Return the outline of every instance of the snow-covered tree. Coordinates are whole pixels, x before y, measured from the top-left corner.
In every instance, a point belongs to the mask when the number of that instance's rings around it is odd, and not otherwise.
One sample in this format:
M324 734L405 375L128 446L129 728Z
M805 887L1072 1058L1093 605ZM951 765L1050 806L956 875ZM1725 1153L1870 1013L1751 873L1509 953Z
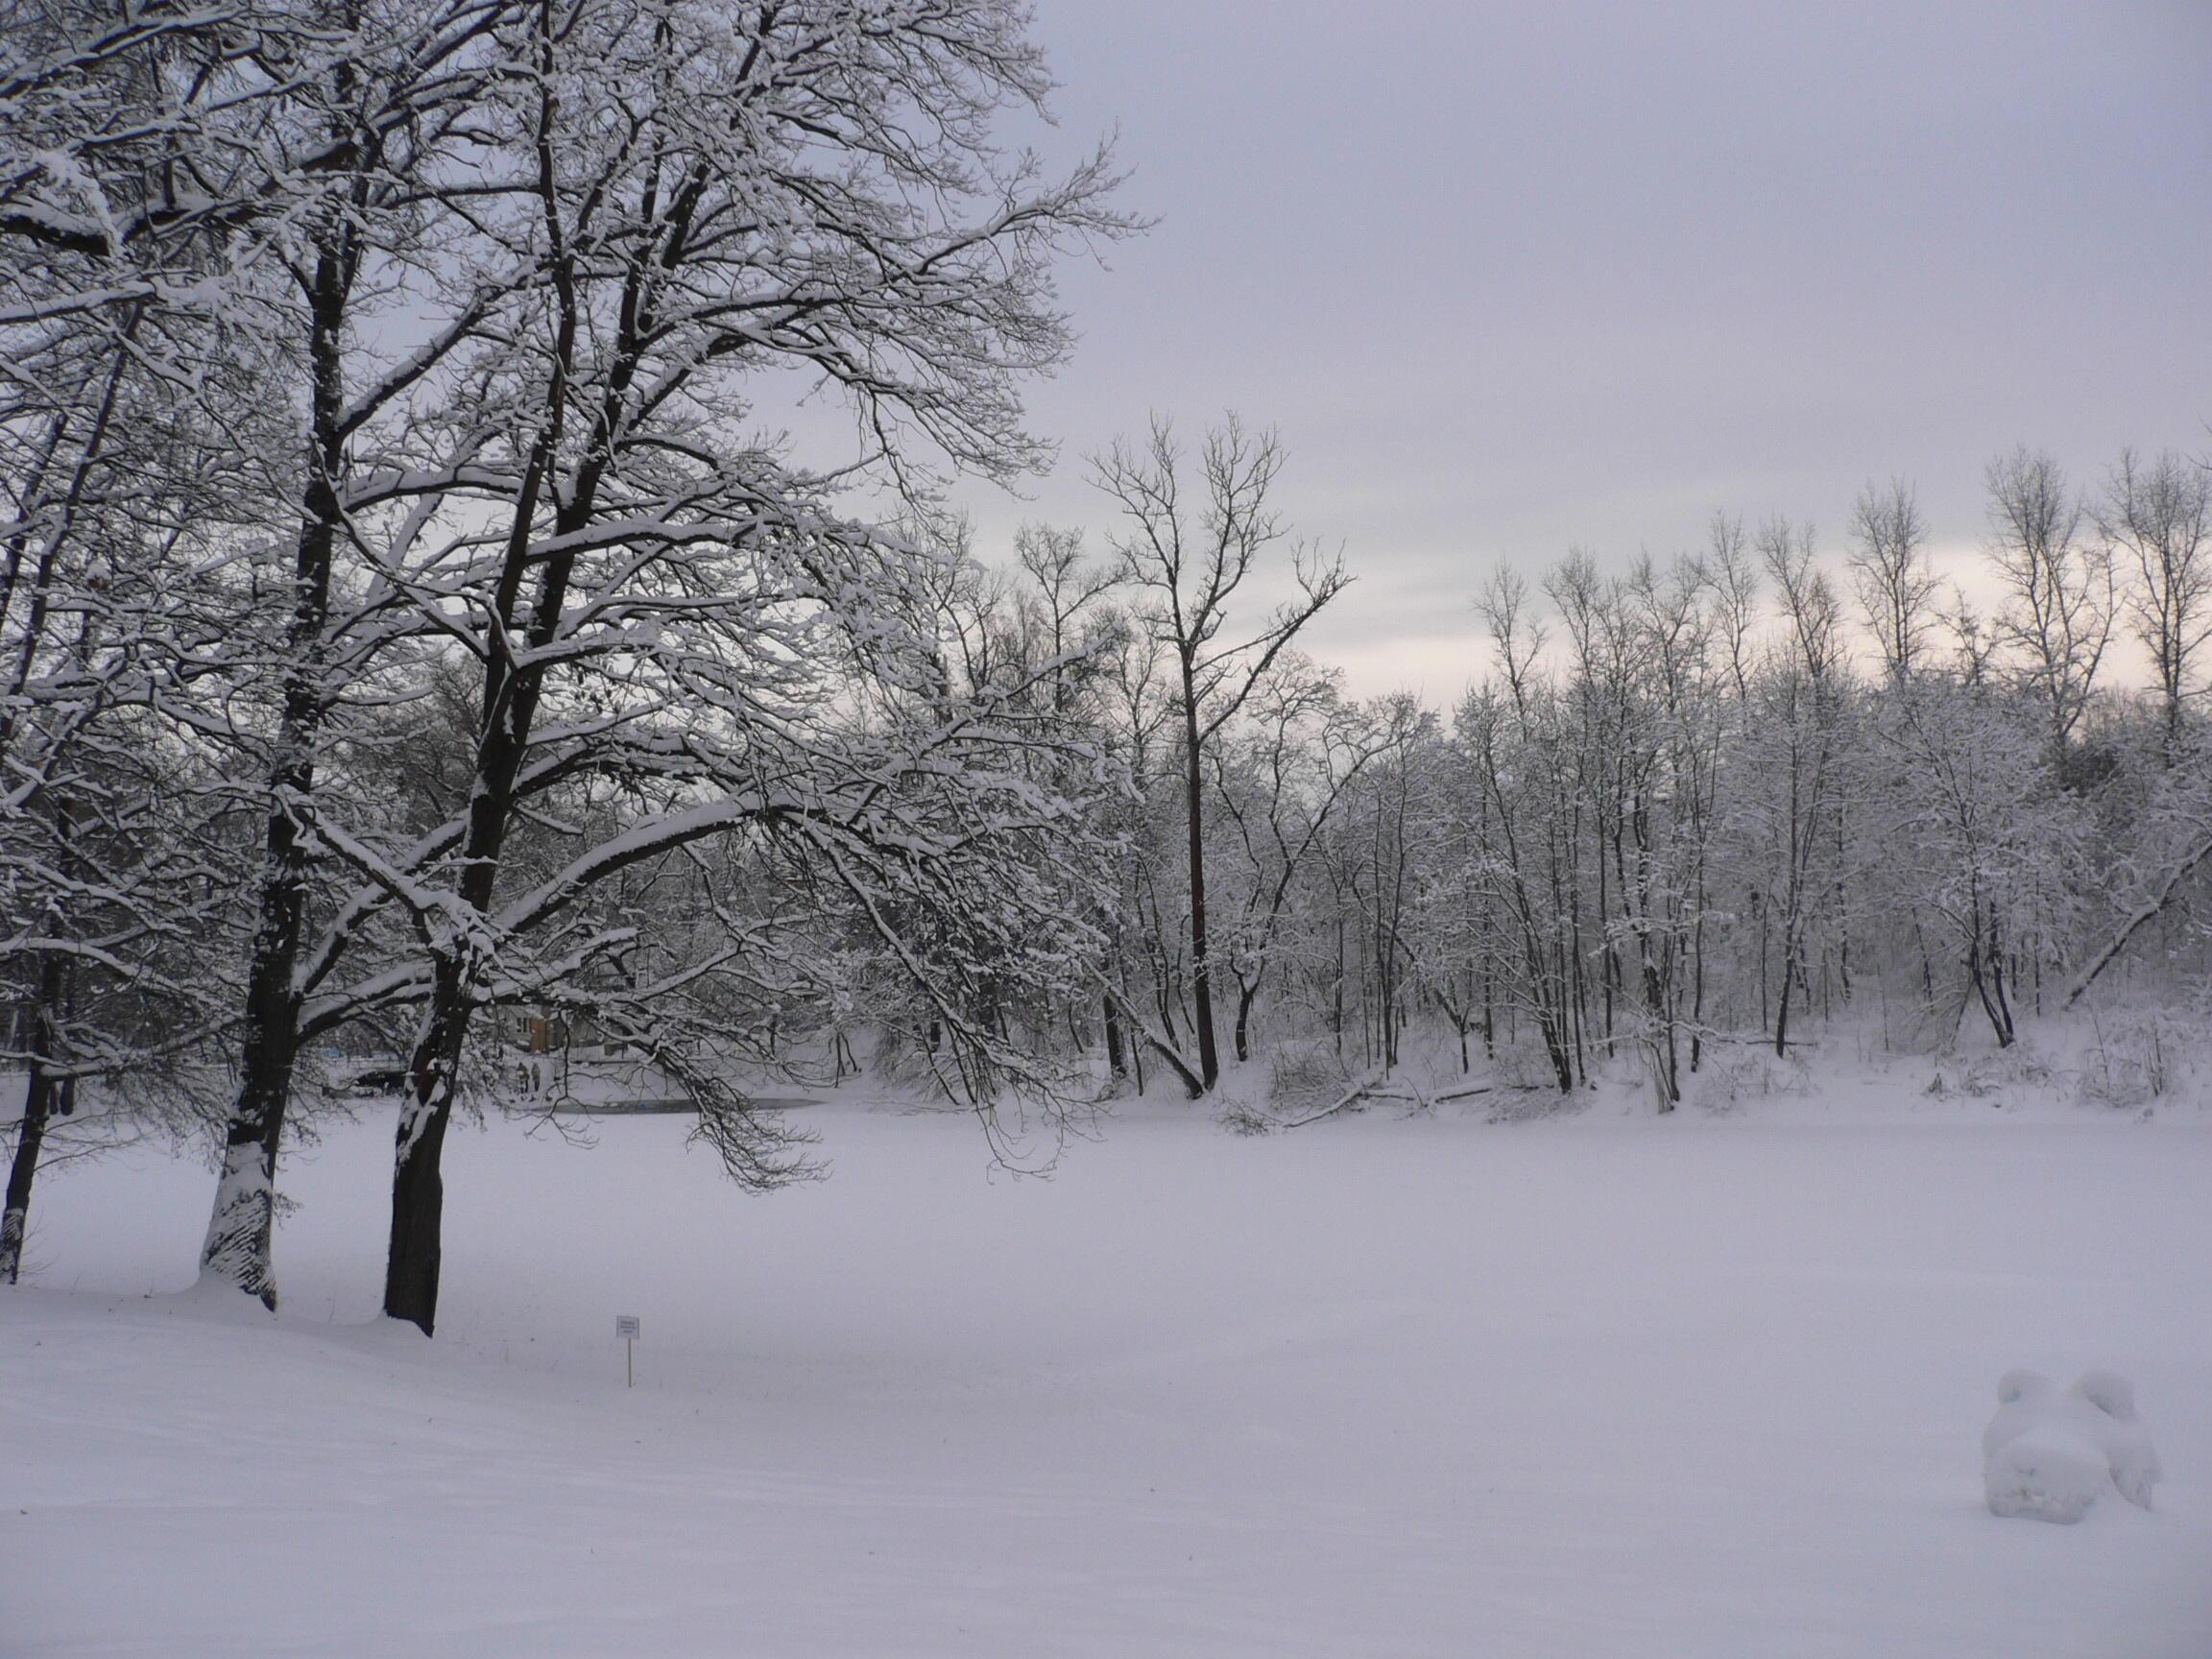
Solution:
M1348 581L1340 556L1326 556L1308 544L1291 549L1297 595L1241 633L1232 621L1232 603L1265 555L1287 532L1270 499L1285 456L1277 434L1251 432L1233 415L1209 431L1202 445L1194 499L1186 499L1185 458L1168 422L1156 419L1142 446L1119 442L1094 461L1094 480L1118 511L1114 541L1123 578L1140 594L1138 623L1161 641L1179 721L1192 1014L1197 1052L1195 1072L1202 1090L1214 1089L1221 1073L1212 993L1216 970L1208 905L1205 808L1207 747L1245 706L1280 656Z
M2112 471L2097 507L2098 527L2130 576L2125 591L2125 613L2133 632L2152 659L2171 741L2178 742L2190 700L2201 690L2195 678L2200 652L2212 633L2212 469L2169 450L2150 459L2126 450Z

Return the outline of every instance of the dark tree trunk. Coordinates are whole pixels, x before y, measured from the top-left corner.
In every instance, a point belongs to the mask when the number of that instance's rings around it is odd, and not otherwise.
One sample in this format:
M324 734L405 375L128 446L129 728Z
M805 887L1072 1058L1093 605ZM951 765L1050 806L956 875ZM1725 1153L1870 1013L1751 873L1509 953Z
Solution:
M1777 1058L1787 1058L1787 1043L1793 986L1798 976L1792 970L1794 946L1786 930L1781 986L1774 1030L1774 1050Z
M1571 1094L1575 1086L1574 1057L1569 1047L1566 1034L1562 1026L1562 1016L1557 1010L1548 1014L1539 1010L1538 1021L1543 1042L1556 1081L1563 1095Z
M441 1154L452 1105L454 1071L464 1031L433 1015L419 1045L410 1075L410 1094L398 1120L384 1301L385 1315L417 1324L426 1335L433 1334L441 1276L443 1191ZM441 965L440 978L459 974Z
M439 1285L443 1197L442 1148L472 1008L467 965L451 957L439 962L412 1070L412 1094L397 1138L384 1312L433 1333ZM541 559L532 556L541 504L560 493L548 485L560 456L567 406L567 373L575 354L580 314L573 266L559 262L550 276L560 306L544 416L512 503L503 565L493 599L502 641L520 632L527 651L541 653L558 633L577 555L568 547ZM514 810L516 787L543 693L546 663L541 656L519 665L504 646L487 655L458 897L477 916L490 913ZM615 354L592 439L550 521L555 539L576 535L593 520L599 489L611 469L617 417L640 362L650 320L643 273L634 267L626 279ZM524 607L526 584L536 575L535 599ZM684 237L680 212L671 223L676 243Z
M1235 1027L1235 1052L1239 1064L1250 1060L1249 1041L1250 1018L1258 988L1257 982L1247 984L1239 980L1238 998Z
M1696 900L1697 909L1692 947L1694 954L1693 984L1693 1029L1690 1052L1690 1070L1695 1076L1701 1066L1705 1008L1706 964L1704 944L1706 897L1702 852L1700 852Z
M28 1213L46 1127L52 1114L57 1092L48 1065L53 1034L53 1011L59 1008L62 992L61 959L50 954L40 964L36 1007L33 1010L30 1047L31 1059L26 1080L23 1112L0 1219L0 1285L17 1283L28 1224Z
M440 1281L443 1199L442 1147L449 1120L468 1022L467 989L460 962L447 956L435 966L429 1010L410 1061L407 1094L397 1129L392 1210L383 1311L387 1316L413 1322L427 1335L433 1334Z
M1680 1101L1679 1055L1671 999L1671 970L1663 974L1659 966L1647 958L1642 970L1647 1013L1657 1029L1652 1046L1659 1089L1659 1113L1664 1114L1673 1111Z
M1185 661L1183 676L1183 708L1185 718L1185 776L1191 938L1193 961L1193 1019L1198 1049L1199 1071L1204 1089L1210 1092L1218 1082L1219 1067L1212 1003L1203 848L1201 755L1194 685L1189 661Z
M1335 916L1335 970L1332 984L1332 1027L1335 1056L1340 1062L1343 1057L1343 989L1345 974L1344 947L1344 927L1340 896Z
M443 1193L440 1161L471 1010L467 975L460 960L446 956L436 965L427 1014L410 1067L410 1094L397 1135L384 1312L433 1333L439 1283ZM489 912L510 814L513 789L534 719L540 683L534 675L502 676L496 664L490 672L484 735L480 738L476 790L471 800L460 897L478 914Z
M1190 1100L1203 1098L1204 1090L1201 1078L1169 1044L1148 1030L1131 1009L1123 1009L1130 1029L1138 1043L1156 1051L1183 1082ZM1142 1066L1140 1059L1138 1077L1139 1089L1143 1089ZM1105 994L1111 998L1118 996L1109 985Z
M2009 1047L2016 1037L2015 1026L2005 986L2005 970L1994 905L1988 910L1986 949L1984 945L1982 906L1977 902L1974 915L1973 931L1967 958L1967 969L1971 984L1989 1021L2000 1049Z
M422 1133L411 1150L400 1153L396 1166L385 1294L386 1315L415 1323L429 1336L434 1331L442 1261L443 1183L439 1157L448 1118L444 1108L424 1118Z
M0 1212L0 1286L17 1283L28 1222L28 1211L50 1108L52 1086L41 1064L34 1059L27 1076L23 1114L6 1192L4 1212Z
M1121 1026L1118 1015L1111 998L1102 998L1102 1017L1110 1075L1117 1078L1127 1076L1128 1070Z
M202 1276L227 1280L274 1310L276 1296L272 1264L275 1173L298 1047L299 1005L294 979L305 924L309 858L296 812L312 792L325 693L320 675L341 508L335 482L344 464L342 338L352 262L346 235L331 235L319 253L312 287L311 372L313 445L295 560L293 606L285 636L287 671L271 782L274 801L266 825L264 859L246 996L246 1028L239 1092L227 1129L223 1166L202 1258Z

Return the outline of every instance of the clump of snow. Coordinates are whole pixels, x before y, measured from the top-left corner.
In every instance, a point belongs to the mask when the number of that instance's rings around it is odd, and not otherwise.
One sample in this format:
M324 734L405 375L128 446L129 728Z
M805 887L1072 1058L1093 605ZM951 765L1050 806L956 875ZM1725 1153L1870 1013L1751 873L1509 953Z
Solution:
M2161 1468L2148 1434L2136 1417L2133 1386L2128 1380L2108 1371L2093 1370L2084 1374L2076 1383L2071 1396L2079 1404L2083 1431L2094 1438L2106 1456L2111 1479L2124 1498L2143 1508L2152 1507L2152 1490L2161 1477Z
M2070 1525L2082 1519L2110 1485L2105 1461L2093 1443L2058 1425L2043 1425L2029 1431L2002 1446L1985 1463L1985 1490L1990 1512L2004 1518L2025 1518Z
M1984 1434L1984 1482L1988 1506L1994 1515L2071 1524L2081 1520L2106 1491L2116 1489L2131 1503L2147 1509L2161 1469L2148 1434L2136 1417L2132 1383L2112 1372L2091 1369L2063 1395L2041 1373L2018 1368L2003 1375L1998 1385L1999 1407Z

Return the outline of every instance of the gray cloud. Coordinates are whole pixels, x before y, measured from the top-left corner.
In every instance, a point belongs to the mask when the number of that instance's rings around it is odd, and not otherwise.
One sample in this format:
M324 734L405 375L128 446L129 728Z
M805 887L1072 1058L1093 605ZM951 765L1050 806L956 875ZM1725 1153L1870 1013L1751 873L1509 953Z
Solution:
M1292 455L1283 501L1303 532L1346 543L1362 579L1321 638L1365 665L1403 661L1444 693L1473 582L1497 558L1548 559L1579 542L1611 557L1694 545L1713 506L1814 518L1833 541L1861 481L1911 474L1941 540L1963 544L1981 533L1981 464L2017 440L2049 446L2086 479L2124 445L2205 446L2212 403L2211 6L1974 0L1772 5L1762 0L1501 6L1045 0L1037 24L1062 81L1063 135L1070 146L1118 123L1134 204L1162 222L1103 270L1070 270L1064 291L1087 337L1078 361L1033 400L1038 427L1065 438L1069 454L1031 502L977 501L986 547L1024 516L1099 522L1079 458L1160 407L1193 429L1225 405L1282 427Z

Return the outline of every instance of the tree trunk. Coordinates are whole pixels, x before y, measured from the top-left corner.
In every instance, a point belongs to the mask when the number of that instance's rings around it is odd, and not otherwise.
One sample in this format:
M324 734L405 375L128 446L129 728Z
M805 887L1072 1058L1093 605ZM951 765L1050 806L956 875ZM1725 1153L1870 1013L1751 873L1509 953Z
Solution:
M518 665L510 643L517 631L527 651L541 652L559 629L577 556L569 547L539 560L532 552L540 504L549 496L558 501L550 522L555 539L574 535L590 522L613 458L614 411L641 359L641 276L635 268L625 279L622 324L599 421L564 501L551 480L560 457L567 409L567 386L579 327L573 267L560 262L552 275L560 310L543 417L511 504L504 562L493 601L501 646L486 656L468 822L456 896L477 917L490 914L515 805L515 790L543 692L546 664L542 656ZM433 1333L439 1286L443 1202L442 1149L471 1011L470 963L449 954L436 964L430 1000L411 1069L412 1096L397 1130L384 1312ZM522 629L524 588L533 573L539 582Z
M1204 1089L1209 1092L1218 1083L1219 1066L1212 1005L1202 828L1202 779L1199 731L1191 668L1187 658L1183 668L1183 709L1185 717L1186 786L1190 927L1193 961L1194 1016L1200 1073Z
M334 484L344 464L342 339L350 272L344 232L327 235L318 256L312 294L313 446L295 559L293 608L285 635L286 671L246 1002L246 1030L239 1093L227 1128L224 1159L202 1256L201 1278L228 1282L273 1310L276 1300L272 1255L276 1167L298 1047L299 1004L294 980L305 922L309 859L296 813L311 796L325 693L320 678L323 632L326 624L337 535L343 514Z
M1344 944L1344 926L1340 894L1335 909L1334 928L1335 948L1335 968L1332 985L1332 1027L1334 1054L1340 1062L1343 1057L1343 992L1345 974Z
M439 1097L432 1103L411 1096L401 1114L397 1146L384 1302L385 1315L417 1324L426 1335L433 1335L441 1275L443 1190L440 1155L450 1115L449 1079L439 1080Z
M1694 957L1693 979L1693 1028L1690 1055L1690 1070L1695 1076L1701 1066L1705 1009L1706 962L1704 946L1706 902L1704 854L1700 849L1696 891L1697 909L1692 944Z
M448 956L436 964L430 1004L409 1066L409 1089L397 1130L392 1210L383 1311L387 1316L416 1323L427 1336L433 1334L440 1281L443 1198L442 1149L451 1111L469 1012L463 966Z
M1145 1026L1124 1003L1123 1013L1130 1029L1141 1044L1150 1047L1162 1057L1183 1081L1190 1100L1201 1099L1205 1092L1201 1078L1170 1046ZM1118 994L1109 985L1104 994L1118 1000ZM1139 1086L1142 1090L1142 1070L1140 1066Z
M1793 985L1797 975L1792 972L1795 947L1790 927L1786 924L1784 935L1781 985L1774 1030L1774 1046L1776 1057L1786 1059L1789 1023Z
M1977 903L1967 965L1971 982L1990 1022L2000 1049L2009 1047L2016 1037L2015 1027L2004 981L2004 964L1994 905L1988 911L1986 950L1984 946L1981 905Z
M1249 1041L1250 1017L1257 992L1257 982L1247 984L1239 980L1238 1005L1235 1025L1235 1052L1239 1064L1250 1060Z
M17 1283L28 1223L28 1212L44 1136L57 1094L47 1064L52 1041L52 1012L59 1007L62 987L61 959L50 954L40 964L37 1005L32 1014L31 1059L26 1078L22 1118L0 1218L0 1284L12 1285Z
M1112 998L1102 998L1102 1017L1109 1070L1111 1077L1120 1078L1129 1074L1120 1021Z

